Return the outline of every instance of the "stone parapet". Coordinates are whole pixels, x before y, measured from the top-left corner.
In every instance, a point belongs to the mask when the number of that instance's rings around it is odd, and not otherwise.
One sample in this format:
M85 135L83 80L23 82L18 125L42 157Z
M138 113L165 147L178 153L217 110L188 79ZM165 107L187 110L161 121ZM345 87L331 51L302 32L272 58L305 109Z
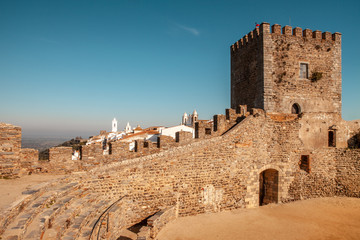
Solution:
M20 160L21 138L21 128L13 125L4 123L0 123L0 178L14 178L19 176L20 171L21 167Z

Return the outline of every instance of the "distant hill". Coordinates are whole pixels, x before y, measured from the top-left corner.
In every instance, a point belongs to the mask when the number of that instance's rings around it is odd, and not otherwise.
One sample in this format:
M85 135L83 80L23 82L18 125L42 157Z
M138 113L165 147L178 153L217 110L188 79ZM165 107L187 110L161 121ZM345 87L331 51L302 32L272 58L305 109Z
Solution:
M68 140L68 138L56 138L38 137L23 137L22 140L22 148L33 148L39 150L39 152L52 147L57 146L62 143Z
M69 140L65 138L37 138L23 137L22 140L22 148L33 148L39 150L39 159L42 160L48 160L49 158L49 148L54 147L64 146L71 147L75 150L79 149L81 145L85 145L87 140L88 139L82 139L81 137L77 137L73 139Z

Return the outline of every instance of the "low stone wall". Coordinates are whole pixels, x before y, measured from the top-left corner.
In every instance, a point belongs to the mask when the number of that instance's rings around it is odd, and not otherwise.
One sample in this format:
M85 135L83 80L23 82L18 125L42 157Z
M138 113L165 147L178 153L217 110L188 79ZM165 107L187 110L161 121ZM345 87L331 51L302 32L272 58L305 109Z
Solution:
M77 161L72 160L72 151L73 153L72 147L54 147L49 149L49 160L51 167L50 171L56 173L60 172L69 173L73 171L77 171L78 170L78 166Z
M211 138L213 133L213 124L209 122L206 122L202 121L200 122L196 122L195 125L195 138L203 139L207 138Z
M180 132L176 132L176 137L175 141L180 144L187 144L191 142L192 140L193 142L193 134L190 132L182 131L178 131Z
M123 159L125 159L131 157L133 153L133 151L130 151L129 148L129 143L127 142L117 141L113 141L115 142L110 142L111 154L114 158Z
M22 168L29 173L36 171L36 165L38 165L39 157L39 151L35 149L28 148L24 148L20 150L20 160L21 168Z
M82 154L81 161L83 165L83 167L87 168L95 166L101 164L104 158L103 151L102 143L94 143L94 144L82 146ZM114 149L111 150L114 151Z
M176 219L177 217L176 207L174 206L160 211L153 216L148 219L147 222L147 223L150 228L150 235L151 239L155 239L155 238L162 228L168 223Z
M360 149L337 149L336 168L336 175L337 191L337 195L342 196L356 197L360 198Z
M20 160L21 138L21 128L13 125L4 123L0 123L0 178L14 178L19 176L20 171L21 167Z

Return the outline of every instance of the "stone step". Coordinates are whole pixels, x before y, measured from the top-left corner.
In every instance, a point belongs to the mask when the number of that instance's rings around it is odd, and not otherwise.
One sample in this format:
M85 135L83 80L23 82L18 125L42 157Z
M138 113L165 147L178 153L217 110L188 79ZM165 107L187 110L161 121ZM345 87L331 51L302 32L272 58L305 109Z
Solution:
M25 231L27 226L32 220L39 210L40 209L44 207L44 205L45 205L52 201L52 196L49 194L43 194L45 195L39 198L32 204L25 209L15 218L13 222L8 225L3 235L5 238L10 236L14 238L15 238L15 235L18 239L22 239L22 237Z
M47 188L48 187L54 184L55 180L48 182L39 184L32 186L26 190L22 192L22 196L11 205L10 204L9 208L2 212L1 216L0 217L0 235L2 234L10 223L13 222L16 217L17 216L25 209L31 204L35 201L35 199L42 195L46 190Z
M92 201L91 194L77 194L77 198L68 205L67 204L66 209L56 216L50 218L51 222L51 226L47 230L45 227L42 239L49 239L53 234L54 228L56 232L56 238L58 239L63 236L74 237L73 234L66 234L67 232L75 230L76 234L79 230L81 222L86 216L83 216L82 213L86 207L91 207L90 201ZM75 228L71 226L74 225L80 225Z
M40 193L37 196L35 192L30 194L34 194L34 198L30 200L29 204L28 204L20 211L18 215L14 217L12 221L7 226L2 236L3 239L12 238L23 239L23 238L28 226L33 220L39 212L43 212L42 210L54 204L55 200L59 197L66 194L74 188L78 183L76 182L66 183L60 182L60 184L54 184L50 186L45 187L45 189L41 189ZM33 231L28 231L31 236L35 234Z
M78 236L80 238L85 238L89 239L93 227L97 221L100 216L112 202L113 201L108 199L105 199L101 200L96 200L98 201L91 204L91 208L87 209L87 215L85 219L83 221Z
M60 214L62 210L63 209L67 207L71 202L74 199L82 195L83 191L81 190L76 190L67 195L57 199L51 206L47 206L48 208L47 210L43 211L35 217L31 223L27 228L27 231L25 235L24 233L25 239L34 239L34 237L39 240L44 230L44 229L48 227L50 219L52 219L56 217L56 215Z

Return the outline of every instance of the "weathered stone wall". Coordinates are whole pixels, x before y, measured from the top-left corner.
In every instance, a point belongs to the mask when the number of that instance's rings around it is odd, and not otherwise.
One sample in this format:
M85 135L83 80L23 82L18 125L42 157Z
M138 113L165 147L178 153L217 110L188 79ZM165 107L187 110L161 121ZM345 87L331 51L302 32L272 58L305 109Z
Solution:
M259 29L255 29L234 44L231 48L231 108L235 109L239 105L248 105L249 108L264 108L264 91L263 93L264 86L263 75L262 75L264 63L263 48L263 34L259 34Z
M160 135L157 140L157 147L161 149L162 150L167 150L177 145L175 141L175 139L170 136L162 135Z
M341 114L341 34L338 33L332 34L328 32L314 31L307 29L296 28L292 29L289 25L282 28L278 25L274 25L271 35L271 39L266 39L264 54L272 55L273 60L272 65L272 72L267 73L268 78L265 78L265 99L268 101L264 108L268 111L276 112L291 113L291 106L295 103L299 104L302 112L317 112L336 113ZM308 63L308 79L300 78L300 63ZM322 77L316 80L312 79L315 72L321 73Z
M337 191L337 195L344 196L356 197L360 198L360 149L338 149L336 159L336 173Z
M335 148L322 148L310 153L310 165L311 169L310 173L298 169L294 174L294 179L290 187L289 192L294 200L299 200L308 198L321 197L337 196L360 197L360 153L359 149Z
M298 128L299 124L288 122L275 123L269 118L268 126L264 129L265 116L251 117L240 123L241 128L233 129L223 136L197 142L181 147L177 147L170 151L162 152L139 159L135 159L126 161L96 170L92 175L96 179L91 179L89 183L98 192L116 198L126 194L131 194L131 198L137 203L137 207L144 210L136 213L137 218L133 219L134 223L157 211L159 207L177 205L177 210L180 215L185 215L250 206L258 205L258 197L256 193L259 183L259 174L264 165L282 171L279 182L281 195L287 196L286 180L284 176L287 171L285 162L288 162L289 146L290 142L280 146L275 142L273 147L279 148L269 152L259 146L267 145L258 137L266 133L271 136L262 139L272 139L278 134L273 131L274 124L278 125L278 131L282 131L283 127L289 126L289 130L284 132L282 137L275 140L285 142L291 134L297 135L290 126L294 124ZM114 170L118 174L111 174L107 177L109 170ZM254 178L253 186L246 186ZM253 170L257 174L252 175L248 172ZM295 147L300 142L295 140ZM274 153L274 160L270 157ZM288 179L288 186L292 180ZM126 179L126 184L121 183Z
M231 46L231 67L232 109L239 104L243 104L253 107L261 108L269 112L291 113L292 105L296 103L300 106L302 112L324 112L341 114L341 33L332 34L328 32L313 31L308 29L294 28L286 26L281 29L281 25L273 24L271 32L269 23L263 23L256 29ZM308 78L300 78L300 63L308 63ZM314 78L317 72L319 77Z
M77 161L72 160L72 151L73 153L72 147L54 147L49 149L49 161L52 169L48 169L49 171L54 172L63 172L67 173L78 170L78 166Z
M360 187L360 150L335 147L323 147L316 149L308 149L302 139L301 130L311 117L307 115L266 113L258 109L250 109L250 115L219 136L203 140L199 139L187 145L179 145L163 151L137 158L121 160L94 168L86 173L72 176L71 182L78 184L70 196L76 195L77 190L92 193L83 197L90 203L94 200L97 204L88 204L87 212L97 212L98 216L110 205L125 196L110 212L109 219L99 223L108 222L109 231L115 238L122 228L127 228L169 207L173 207L175 216L182 216L247 207L256 207L262 204L285 202L309 198L327 196L352 196L359 197ZM353 132L358 124L342 124L338 126L338 131ZM70 210L68 215L75 214L77 210ZM95 221L94 217L85 221L90 222ZM147 237L150 233L143 231ZM101 233L108 234L103 229Z
M335 145L340 148L355 147L353 142L352 142L360 128L360 121L352 121L348 122L342 119L340 115L335 113L310 113L304 114L301 118L301 128L299 132L299 136L303 142L305 148L310 150L315 149L327 147L329 146L329 131L335 131Z
M99 194L116 199L126 195L134 202L129 209L125 225L129 226L153 214L163 207L176 206L176 211L181 216L245 207L255 207L260 205L261 175L265 173L264 177L274 183L266 186L268 190L264 204L271 202L284 202L313 197L340 195L355 196L359 188L359 169L360 153L350 150L342 157L343 149L326 147L316 150L310 151L305 148L299 135L303 120L295 114L265 114L260 111L251 111L256 114L249 116L228 131L224 135L200 141L136 159L132 159L91 170L91 178L84 184ZM310 173L300 169L300 162L302 155L309 155L310 161ZM339 187L350 190L339 191Z
M21 137L21 128L13 125L4 123L0 123L0 178L11 178L18 177L21 168L20 161Z
M110 143L111 147L111 155L115 158L120 158L118 159L127 158L133 154L133 151L130 151L129 148L129 143L127 142L118 141L114 141Z
M103 152L103 148L102 143L98 142L100 143L89 144L91 145L86 145L82 146L82 154L81 161L85 166L89 165L90 166L99 165L104 158ZM116 151L113 147L111 150L116 152Z
M187 144L191 142L192 140L193 142L193 133L184 131L178 131L180 132L176 132L176 137L175 141L180 144Z
M137 140L135 140L135 155L134 153L133 157L143 156L155 153L160 151L157 146L158 144L150 141L139 139Z
M20 162L21 168L26 169L27 172L31 172L35 171L36 165L38 165L39 155L39 151L35 149L28 148L24 148L20 150Z
M195 122L195 138L198 138L203 139L212 137L213 131L213 124L210 122L206 122L203 121L199 122Z

